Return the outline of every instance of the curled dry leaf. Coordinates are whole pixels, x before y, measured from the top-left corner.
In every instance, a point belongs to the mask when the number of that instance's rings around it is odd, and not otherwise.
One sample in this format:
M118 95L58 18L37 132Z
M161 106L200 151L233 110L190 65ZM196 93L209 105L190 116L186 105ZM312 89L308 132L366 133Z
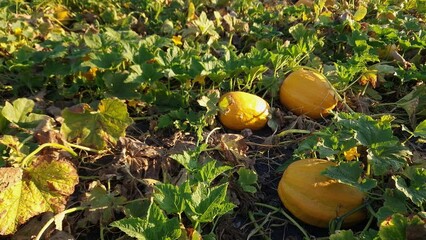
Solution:
M238 163L242 163L246 165L251 165L253 164L251 159L246 156L246 154L248 150L248 146L243 136L239 134L223 134L220 138L220 142L218 146L219 150L225 155L226 160L231 162Z
M161 158L163 154L163 149L159 147L151 146L138 140L125 137L121 137L119 140L119 144L121 147L121 154L120 152L119 162L123 162L128 165L133 176L141 179L145 178L154 179L160 179L161 163Z

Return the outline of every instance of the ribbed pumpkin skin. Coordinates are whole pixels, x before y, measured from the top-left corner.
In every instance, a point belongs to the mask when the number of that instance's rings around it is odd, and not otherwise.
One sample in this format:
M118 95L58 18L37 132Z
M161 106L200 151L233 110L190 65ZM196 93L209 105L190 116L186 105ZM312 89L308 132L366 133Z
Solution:
M324 76L318 73L308 70L300 69L291 73L283 82L280 88L280 102L288 109L297 115L306 115L312 118L317 119L327 116L332 109L337 105L337 100L334 92Z
M244 92L238 91L233 92L229 92L225 94L220 98L218 103L219 109L219 119L222 124L227 128L233 130L242 130L246 128L253 130L258 130L262 128L267 124L270 107L268 103L262 98L256 95Z
M331 179L320 173L328 167L336 165L333 162L319 159L305 159L299 160L289 165L283 174L278 187L278 194L285 207L296 217L302 221L311 225L324 228L328 227L329 221L363 204L364 194L355 188L338 182L337 180ZM358 211L353 214L345 218L343 225L347 227L360 222L366 218L366 211Z

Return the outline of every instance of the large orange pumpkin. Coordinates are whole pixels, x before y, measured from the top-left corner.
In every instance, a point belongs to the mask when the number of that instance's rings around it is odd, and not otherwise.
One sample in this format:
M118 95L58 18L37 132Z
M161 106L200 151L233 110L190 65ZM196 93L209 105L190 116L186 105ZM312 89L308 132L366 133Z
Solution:
M247 128L253 130L258 130L262 128L267 124L270 107L268 103L262 98L256 95L244 92L238 91L230 92L225 94L220 98L218 103L219 109L219 119L222 124L227 128L233 130L241 130Z
M310 70L302 69L298 69L290 74L283 82L280 88L280 102L288 109L297 115L306 115L312 118L317 119L327 116L331 110L333 110L337 104L337 97L332 87L325 77L319 73Z
M305 159L291 163L284 172L278 186L278 194L285 207L296 217L302 221L308 224L319 227L328 227L330 220L334 219L363 204L364 198L364 193L351 186L340 183L336 180L320 174L329 166L335 166L334 162L318 159ZM345 218L343 224L345 226L350 226L360 222L366 218L366 212L362 210L354 213Z

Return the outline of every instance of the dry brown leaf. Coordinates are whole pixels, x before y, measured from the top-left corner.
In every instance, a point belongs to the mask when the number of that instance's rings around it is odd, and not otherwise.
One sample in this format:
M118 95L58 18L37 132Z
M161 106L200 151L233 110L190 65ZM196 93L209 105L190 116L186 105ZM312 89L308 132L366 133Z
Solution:
M248 158L246 154L248 150L249 149L243 136L239 134L222 134L220 138L220 141L218 146L219 150L223 153L227 161L239 164L242 163L245 165L252 165L253 161L249 158Z

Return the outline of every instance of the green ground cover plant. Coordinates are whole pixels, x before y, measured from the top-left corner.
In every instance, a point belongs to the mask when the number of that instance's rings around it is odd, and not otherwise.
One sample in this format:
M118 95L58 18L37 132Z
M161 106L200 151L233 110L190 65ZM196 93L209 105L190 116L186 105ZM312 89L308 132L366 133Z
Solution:
M426 3L422 0L362 0L356 1L324 0L283 1L273 0L162 0L158 1L114 0L99 1L89 0L2 0L0 4L0 239L290 239L425 239L426 234ZM320 158L337 162L338 166L328 168L323 174L365 192L366 196L363 208L369 213L366 221L350 229L341 227L344 216L331 220L329 228L321 229L302 223L285 209L277 194L278 181L289 163L304 158ZM279 89L286 75L301 67L319 72L327 78L340 102L329 116L315 120L305 116L297 116L279 103ZM271 106L268 125L260 130L229 131L217 119L219 97L230 91L243 91L263 97Z

